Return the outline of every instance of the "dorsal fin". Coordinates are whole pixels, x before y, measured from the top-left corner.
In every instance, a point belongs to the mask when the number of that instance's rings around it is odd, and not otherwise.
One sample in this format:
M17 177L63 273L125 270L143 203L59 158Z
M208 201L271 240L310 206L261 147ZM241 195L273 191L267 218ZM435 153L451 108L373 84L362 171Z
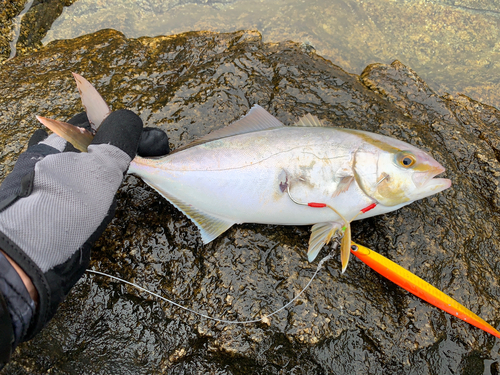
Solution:
M210 133L199 139L206 142L235 135L242 134L280 127L284 126L280 121L256 103L245 116L229 125L228 126Z
M324 125L320 119L315 116L308 113L299 119L293 126L302 127L324 127Z
M245 116L229 125L225 127L212 132L197 140L192 142L187 145L175 150L175 152L208 142L236 135L243 134L276 128L285 127L282 123L263 108L256 103Z

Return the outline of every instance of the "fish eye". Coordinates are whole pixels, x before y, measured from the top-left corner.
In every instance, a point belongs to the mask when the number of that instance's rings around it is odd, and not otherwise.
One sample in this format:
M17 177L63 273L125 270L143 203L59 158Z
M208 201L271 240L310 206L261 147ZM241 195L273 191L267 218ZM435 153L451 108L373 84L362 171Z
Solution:
M399 165L405 168L409 168L413 166L416 162L416 160L415 156L409 153L405 152L403 153L399 153L397 156L397 161Z
M351 250L355 252L358 250L358 246L355 245L351 245Z

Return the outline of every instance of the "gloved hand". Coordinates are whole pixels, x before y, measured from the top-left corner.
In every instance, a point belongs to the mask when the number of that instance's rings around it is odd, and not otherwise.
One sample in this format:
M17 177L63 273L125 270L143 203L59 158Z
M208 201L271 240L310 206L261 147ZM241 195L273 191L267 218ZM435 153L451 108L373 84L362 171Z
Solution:
M13 169L0 186L0 248L28 275L38 292L39 300L35 316L23 334L21 341L29 340L51 319L60 303L82 275L89 263L91 246L96 241L112 218L116 206L114 197L131 160L135 157L143 126L141 119L131 111L120 110L110 114L104 121L88 149L88 153L78 152L63 139L54 134L49 136L42 130L37 131L30 140L28 149L20 156ZM68 122L83 127L89 125L85 113L76 116Z

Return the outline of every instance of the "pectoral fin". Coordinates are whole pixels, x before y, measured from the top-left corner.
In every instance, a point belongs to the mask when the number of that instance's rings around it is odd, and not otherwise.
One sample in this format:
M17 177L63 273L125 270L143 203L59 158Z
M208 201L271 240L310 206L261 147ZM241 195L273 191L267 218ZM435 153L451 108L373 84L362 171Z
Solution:
M342 226L342 224L337 222L326 222L314 224L311 230L311 236L310 236L308 252L307 253L309 262L312 262L317 256L319 252L325 244L328 244L333 236Z
M346 192L349 188L351 184L354 180L354 176L346 176L342 178L342 179L339 183L335 191L332 195L332 197L335 197L342 193Z

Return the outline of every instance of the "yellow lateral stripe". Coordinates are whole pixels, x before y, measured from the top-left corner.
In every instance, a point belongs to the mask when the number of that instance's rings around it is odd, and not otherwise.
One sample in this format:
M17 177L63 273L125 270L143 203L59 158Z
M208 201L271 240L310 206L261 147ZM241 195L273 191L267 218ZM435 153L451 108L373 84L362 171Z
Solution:
M449 296L417 276L395 263L372 250L352 242L351 253L377 272L388 279L411 293L437 307L499 338L500 338L500 332L493 327L481 318Z

